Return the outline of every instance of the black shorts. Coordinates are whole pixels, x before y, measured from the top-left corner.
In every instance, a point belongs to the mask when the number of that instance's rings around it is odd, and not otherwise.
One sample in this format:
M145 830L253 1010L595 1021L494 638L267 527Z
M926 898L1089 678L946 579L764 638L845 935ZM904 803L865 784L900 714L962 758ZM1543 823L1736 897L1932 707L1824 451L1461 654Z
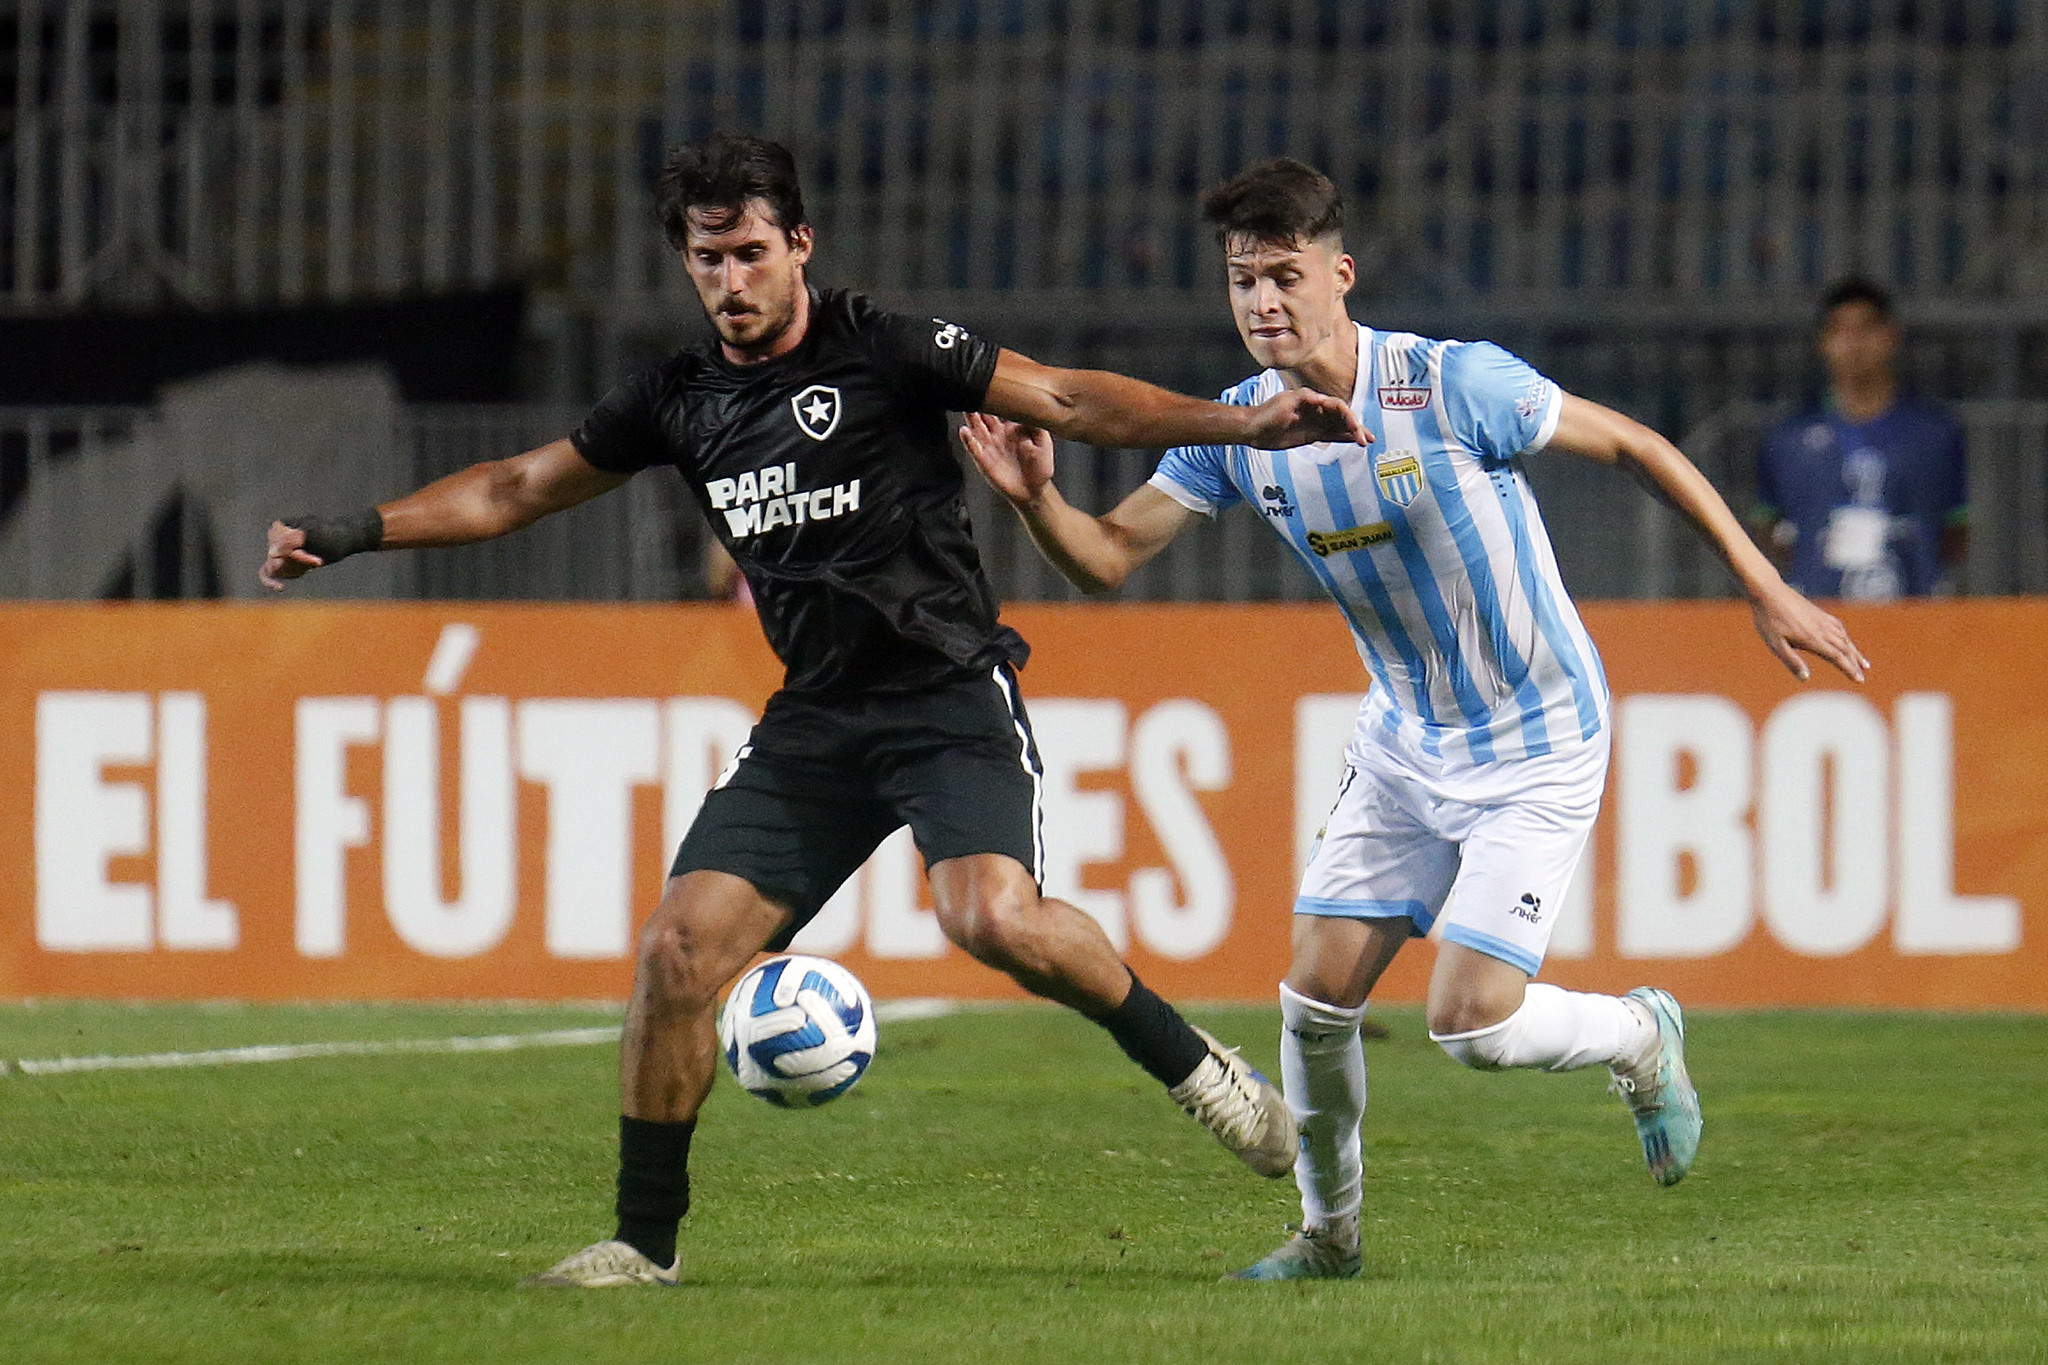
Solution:
M1040 800L1043 773L1015 675L1007 666L912 693L824 698L777 692L744 748L708 796L678 850L670 875L710 869L741 877L793 915L770 949L780 951L888 835L908 823L927 866L971 854L1003 854L1020 862L1037 881L1044 874Z

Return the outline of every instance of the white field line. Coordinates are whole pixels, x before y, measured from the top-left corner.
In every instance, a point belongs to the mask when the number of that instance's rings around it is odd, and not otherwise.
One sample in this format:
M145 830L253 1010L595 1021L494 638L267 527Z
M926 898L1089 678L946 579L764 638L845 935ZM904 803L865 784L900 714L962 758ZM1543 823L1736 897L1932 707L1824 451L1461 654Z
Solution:
M619 1038L619 1026L611 1025L524 1033L418 1039L373 1040L259 1045L211 1050L48 1058L0 1059L0 1074L52 1075L107 1071L197 1068L340 1057L501 1052L534 1048L585 1046L613 1043ZM879 1022L933 1018L954 1012L955 1003L931 998L881 1002L875 1009Z

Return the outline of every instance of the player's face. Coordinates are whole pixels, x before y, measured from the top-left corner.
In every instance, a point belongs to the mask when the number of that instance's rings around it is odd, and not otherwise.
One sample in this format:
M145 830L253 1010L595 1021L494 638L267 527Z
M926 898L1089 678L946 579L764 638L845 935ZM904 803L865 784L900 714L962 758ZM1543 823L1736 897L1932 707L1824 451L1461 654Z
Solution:
M805 285L803 267L811 257L812 237L810 227L801 225L785 233L763 201L752 200L738 222L726 223L713 216L709 224L693 209L688 216L688 231L683 256L704 309L727 348L747 354L772 353L794 324Z
M1350 326L1343 302L1355 278L1355 265L1334 241L1284 244L1246 240L1232 243L1226 257L1229 298L1240 335L1251 355L1265 367L1294 370L1336 336L1340 328Z
M1819 348L1829 375L1837 382L1888 378L1900 341L1898 327L1868 301L1853 300L1831 309L1823 320Z

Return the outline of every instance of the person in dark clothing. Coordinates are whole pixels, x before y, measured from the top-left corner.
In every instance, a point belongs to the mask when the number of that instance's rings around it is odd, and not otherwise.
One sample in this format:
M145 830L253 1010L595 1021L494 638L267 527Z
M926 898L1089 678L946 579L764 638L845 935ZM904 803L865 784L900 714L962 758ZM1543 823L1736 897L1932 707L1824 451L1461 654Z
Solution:
M528 1282L571 1287L676 1283L690 1141L716 1067L716 997L760 950L782 948L885 837L907 822L927 864L938 919L951 941L1033 992L1086 1014L1252 1169L1275 1178L1292 1170L1297 1129L1275 1087L1138 981L1085 912L1040 894L1039 762L1016 678L1028 646L1002 622L972 538L947 414L979 410L1108 447L1228 442L1275 448L1365 437L1348 405L1302 388L1253 407L1203 402L1109 373L1048 368L944 321L887 312L855 293L812 290L804 274L814 246L790 153L769 141L721 134L670 155L656 193L666 238L682 254L717 337L621 382L570 437L506 460L480 464L380 507L341 517L293 516L272 524L262 581L272 587L357 551L466 544L501 535L620 486L637 471L665 463L679 469L751 588L766 635L787 668L784 684L684 838L663 896L641 937L622 1045L618 1231Z

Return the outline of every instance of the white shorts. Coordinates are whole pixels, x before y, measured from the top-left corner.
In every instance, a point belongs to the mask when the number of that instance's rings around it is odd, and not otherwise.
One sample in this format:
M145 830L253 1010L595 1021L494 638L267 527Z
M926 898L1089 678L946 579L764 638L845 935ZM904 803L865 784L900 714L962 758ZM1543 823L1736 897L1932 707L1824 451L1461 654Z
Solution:
M1441 918L1441 937L1536 974L1598 812L1609 758L1608 732L1558 753L1486 764L1449 766L1392 749L1361 727L1347 750L1343 785L1303 876L1294 913L1367 919L1407 917L1415 935L1428 934Z

